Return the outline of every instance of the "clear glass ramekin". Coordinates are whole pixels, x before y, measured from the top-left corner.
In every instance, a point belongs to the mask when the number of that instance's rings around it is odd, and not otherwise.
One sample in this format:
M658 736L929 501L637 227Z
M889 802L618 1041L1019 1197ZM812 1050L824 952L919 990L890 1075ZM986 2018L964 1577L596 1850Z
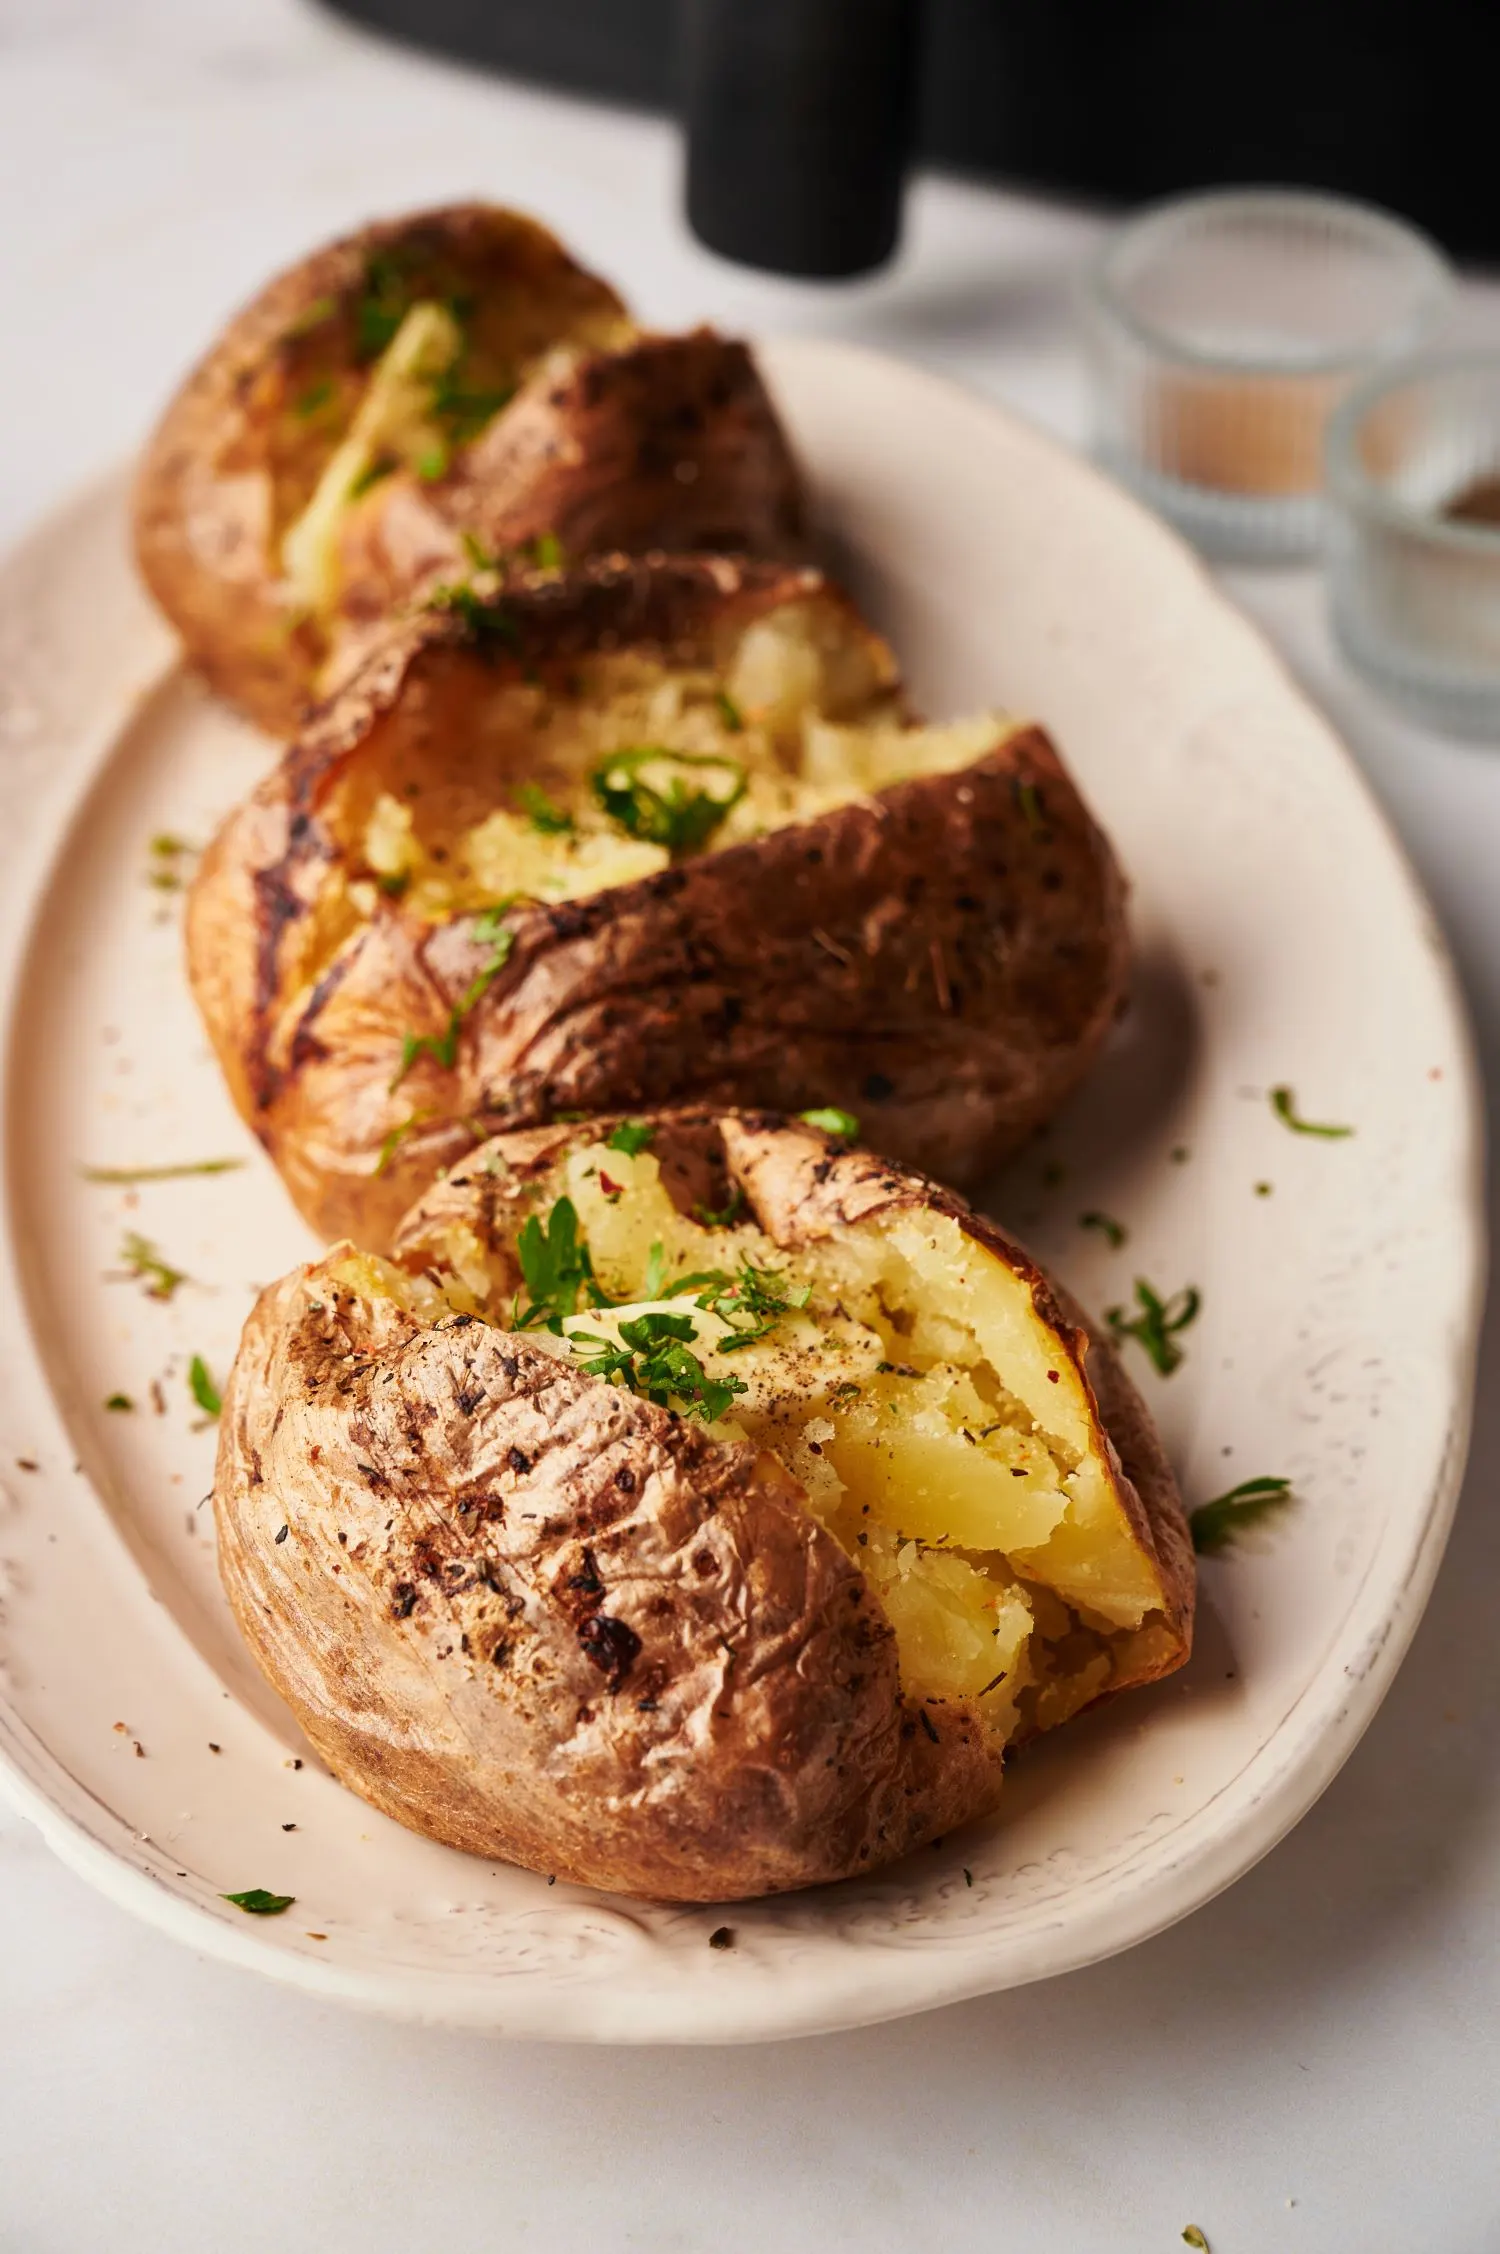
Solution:
M1429 241L1402 223L1364 205L1322 195L1258 189L1203 194L1160 205L1125 225L1094 262L1084 290L1085 325L1096 383L1097 449L1106 464L1212 555L1269 561L1292 560L1317 551L1323 531L1323 440L1328 416L1354 383L1376 365L1410 352L1429 337L1454 285L1451 269Z
M1448 733L1500 741L1500 355L1472 352L1417 359L1369 379L1349 396L1330 422L1327 438L1330 609L1336 637L1351 663L1397 704Z

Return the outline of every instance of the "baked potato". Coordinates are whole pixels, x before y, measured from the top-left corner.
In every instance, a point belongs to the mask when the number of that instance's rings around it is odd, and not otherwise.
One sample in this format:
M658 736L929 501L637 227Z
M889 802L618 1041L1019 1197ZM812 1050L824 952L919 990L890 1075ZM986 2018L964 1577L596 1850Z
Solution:
M234 1095L314 1228L380 1250L419 1189L488 1134L557 1117L692 1102L848 1107L876 1149L967 1187L1049 1116L1083 1073L1119 1006L1128 968L1122 880L1112 853L1043 732L991 713L930 729L908 721L891 652L820 574L761 562L658 558L608 563L429 614L401 631L222 828L202 861L187 909L192 984Z
M1009 1237L927 1180L798 1122L701 1110L495 1138L429 1191L400 1229L391 1261L342 1246L262 1294L226 1387L214 1493L222 1580L251 1650L333 1772L392 1817L451 1845L622 1893L691 1901L753 1896L865 1872L994 1807L1007 1746L1182 1663L1191 1643L1192 1552L1171 1473L1143 1407L1111 1352Z
M393 612L482 552L520 572L594 550L719 549L786 555L801 552L800 481L748 349L703 329L680 337L642 333L612 288L577 265L550 233L525 216L484 205L461 205L370 226L313 254L279 277L233 320L170 404L140 467L134 510L138 561L148 585L212 686L275 734L293 733L305 708L353 670Z

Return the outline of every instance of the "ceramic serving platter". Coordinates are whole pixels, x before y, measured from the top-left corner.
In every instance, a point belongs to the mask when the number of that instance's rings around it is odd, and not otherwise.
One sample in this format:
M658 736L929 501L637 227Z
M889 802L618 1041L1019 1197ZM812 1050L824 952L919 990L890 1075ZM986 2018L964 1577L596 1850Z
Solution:
M1438 1563L1464 1458L1482 1258L1476 1089L1451 969L1425 903L1345 751L1176 539L1088 468L994 408L911 369L842 347L796 343L765 351L838 563L897 645L922 705L935 716L1002 701L1053 729L1131 873L1138 964L1132 1008L1083 1096L988 1198L1096 1311L1129 1301L1137 1279L1202 1298L1169 1378L1127 1347L1193 1504L1255 1475L1290 1479L1293 1502L1203 1573L1197 1652L1180 1677L1080 1722L1015 1763L1001 1815L869 1881L727 1910L616 1901L436 1847L374 1814L325 1774L241 1649L217 1586L208 1491L215 1436L188 1383L193 1356L221 1380L254 1288L315 1249L222 1090L183 985L179 883L192 855L272 753L185 677L129 569L125 480L90 491L37 533L0 574L0 959L8 1010L0 1431L0 1781L72 1866L182 1940L309 1989L401 2015L512 2034L614 2041L727 2041L849 2026L1063 1971L1128 1946L1199 1906L1270 1848L1326 1785L1375 1711L1414 1628ZM223 1159L237 1169L132 1186L87 1171ZM1293 1134L1268 1099L1281 1085L1306 1117L1355 1129L1341 1139ZM279 1918L248 1917L221 1897L257 1886L296 1897ZM187 1279L156 1297L136 1237ZM1124 1224L1123 1246L1080 1218L1091 1211Z

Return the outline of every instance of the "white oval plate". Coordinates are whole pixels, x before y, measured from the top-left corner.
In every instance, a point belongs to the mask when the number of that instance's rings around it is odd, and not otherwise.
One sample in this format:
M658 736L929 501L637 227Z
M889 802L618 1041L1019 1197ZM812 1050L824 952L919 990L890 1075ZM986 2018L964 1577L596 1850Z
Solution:
M911 369L847 348L793 343L765 355L837 550L935 714L1002 699L1053 728L1132 873L1139 968L1134 1009L1081 1101L997 1190L995 1202L1095 1309L1129 1298L1135 1277L1203 1293L1181 1370L1163 1382L1130 1349L1192 1503L1256 1473L1291 1477L1296 1503L1203 1578L1197 1655L1181 1677L1082 1722L1016 1763L1001 1816L873 1880L721 1912L627 1904L462 1856L382 1820L324 1774L242 1652L218 1589L206 1510L214 1436L187 1391L193 1353L222 1377L253 1288L313 1249L219 1084L180 974L177 894L151 885L158 832L200 841L265 764L266 746L174 671L172 647L130 574L123 480L88 494L39 532L0 575L0 807L6 855L0 950L11 1015L6 1067L8 1234L0 1318L0 1775L68 1863L183 1940L319 1992L417 2018L534 2037L721 2041L841 2028L1057 1973L1126 1947L1199 1906L1271 1847L1328 1783L1376 1709L1418 1619L1439 1560L1464 1457L1482 1262L1477 1102L1463 1019L1441 939L1402 859L1339 743L1177 540L1089 468L991 407ZM128 1190L86 1180L80 1167L230 1156L243 1170ZM127 1230L147 1235L189 1279L164 1303L115 1272ZM1295 1136L1272 1115L1267 1090L1287 1082L1308 1116L1355 1126L1343 1141ZM256 1886L297 1897L281 1918L250 1918L219 1897ZM1078 1222L1092 1208L1129 1225L1123 1251Z

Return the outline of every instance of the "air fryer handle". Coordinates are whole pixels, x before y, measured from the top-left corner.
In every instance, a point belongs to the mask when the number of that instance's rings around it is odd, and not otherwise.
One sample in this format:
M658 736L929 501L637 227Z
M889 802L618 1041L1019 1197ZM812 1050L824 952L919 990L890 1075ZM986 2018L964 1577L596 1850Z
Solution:
M861 274L886 262L898 240L903 186L914 112L919 0L683 0L688 218L706 246L742 263L791 275L831 278Z

